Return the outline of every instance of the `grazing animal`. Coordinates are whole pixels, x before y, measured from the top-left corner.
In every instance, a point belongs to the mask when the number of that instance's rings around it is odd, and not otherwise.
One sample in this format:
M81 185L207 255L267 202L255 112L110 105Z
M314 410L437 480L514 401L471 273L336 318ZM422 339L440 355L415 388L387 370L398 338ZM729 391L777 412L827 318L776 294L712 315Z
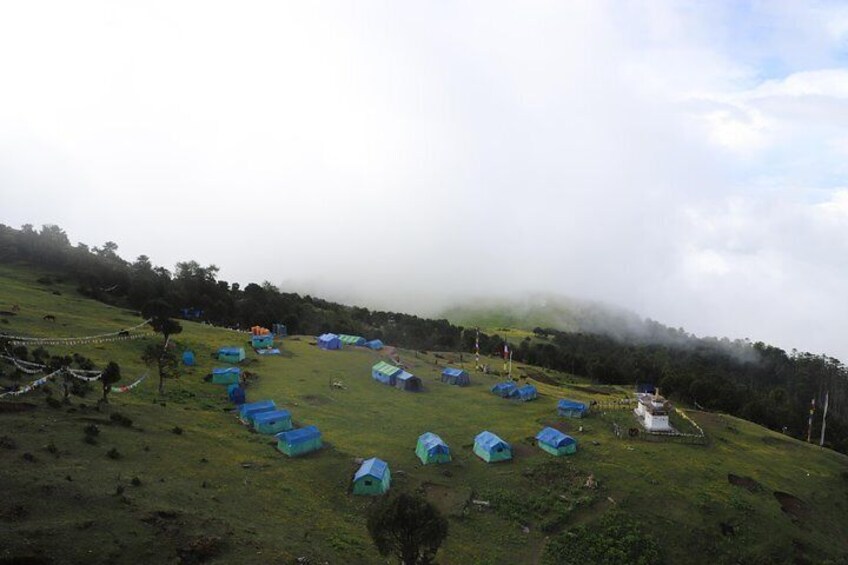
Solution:
M43 318L44 321L49 321L54 322L56 321L56 317L54 315L50 314L46 315Z
M125 330L121 330L118 334L120 336L129 336L129 331Z
M628 433L630 437L637 437L639 434L639 429L637 428L629 428Z

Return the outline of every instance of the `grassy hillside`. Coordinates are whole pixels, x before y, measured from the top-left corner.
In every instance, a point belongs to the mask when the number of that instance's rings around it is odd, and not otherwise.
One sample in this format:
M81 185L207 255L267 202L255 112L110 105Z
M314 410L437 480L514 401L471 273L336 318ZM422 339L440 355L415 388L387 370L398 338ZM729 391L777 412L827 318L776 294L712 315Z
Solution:
M563 331L581 331L626 336L638 336L645 333L645 322L637 315L627 310L597 302L572 299L561 296L540 294L521 299L482 299L454 306L439 314L453 323L467 327L479 326L490 332L495 332L507 328L531 331L536 327L557 329Z
M473 356L386 350L380 353L351 348L335 352L319 351L307 335L284 340L282 357L261 358L249 352L246 368L259 376L248 388L248 400L271 398L292 412L296 426L315 424L323 431L326 449L301 459L289 459L274 449L272 438L252 433L238 423L221 387L203 382L202 377L217 365L210 356L219 346L245 344L246 334L186 322L176 344L194 349L200 364L168 384L165 400L157 398L153 377L132 393L112 395L110 407L98 412L95 392L58 409L48 407L43 390L1 404L0 476L4 494L0 507L0 563L28 557L30 562L155 563L180 562L261 563L292 562L301 555L319 563L382 562L368 539L364 518L373 501L347 493L356 458L379 456L391 464L394 490L421 490L450 517L450 535L438 556L441 563L519 563L539 561L548 538L574 525L591 522L614 508L634 516L659 542L668 563L781 563L837 561L848 552L848 459L728 416L695 412L690 415L708 432L708 446L645 443L614 438L611 423L629 417L624 413L597 414L580 422L557 418L554 405L559 397L601 401L626 394L621 389L593 387L566 374L521 367L516 372L535 374L541 395L535 402L517 403L496 398L487 391L498 378L472 372L473 386L462 389L441 384L437 375L446 362L468 366ZM70 336L117 330L139 322L131 313L77 297L71 285L36 283L42 272L0 266L0 311L19 304L20 312L0 325L0 331L16 334ZM78 352L100 362L119 361L127 382L147 370L138 359L147 339L64 348L49 346L50 353ZM370 378L370 365L394 352L424 381L426 392L412 395L378 384ZM555 425L577 437L581 446L576 456L556 460L534 446L531 438L543 424ZM474 436L486 428L514 444L515 461L488 466L470 453ZM422 467L414 455L415 439L425 431L437 432L452 448L455 461L446 466ZM84 442L84 428L93 423L100 429L95 446ZM110 418L116 412L132 420L132 427L121 426ZM741 477L749 489L729 483L729 473ZM590 473L599 482L597 490L583 487ZM330 388L331 380L342 381L344 389ZM733 533L722 534L721 524L733 526ZM470 500L488 500L488 508L473 504Z

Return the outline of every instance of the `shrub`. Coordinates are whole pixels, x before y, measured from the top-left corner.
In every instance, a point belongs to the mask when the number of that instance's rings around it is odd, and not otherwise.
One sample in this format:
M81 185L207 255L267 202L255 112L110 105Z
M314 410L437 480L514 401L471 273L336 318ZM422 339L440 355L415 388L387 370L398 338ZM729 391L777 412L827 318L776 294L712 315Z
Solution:
M122 456L119 451L115 448L114 447L107 452L107 456L111 459L116 460L120 459Z
M602 565L655 565L663 563L658 543L655 538L641 531L635 519L621 512L615 511L606 514L597 522L587 525L580 525L552 538L545 547L544 563L568 565L584 565L590 563Z
M172 429L172 433L176 434L177 435L181 435L183 434L183 430L181 427L177 426L176 426Z
M99 435L100 431L98 426L94 424L89 424L84 428L84 432L86 436L95 436Z
M110 419L111 421L120 425L124 427L132 427L133 422L130 418L123 415L117 412L110 414Z
M84 442L91 445L96 445L98 444L97 440L95 436L87 435L84 438Z

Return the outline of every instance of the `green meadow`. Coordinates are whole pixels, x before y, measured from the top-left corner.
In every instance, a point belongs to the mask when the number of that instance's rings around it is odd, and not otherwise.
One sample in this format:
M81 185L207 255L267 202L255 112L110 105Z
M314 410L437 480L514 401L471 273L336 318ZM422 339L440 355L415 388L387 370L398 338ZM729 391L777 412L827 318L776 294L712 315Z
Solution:
M590 524L613 509L629 514L660 543L666 563L845 563L848 548L848 458L726 415L686 411L707 432L707 446L616 439L612 424L636 425L628 412L595 413L581 421L556 417L558 398L602 402L627 396L626 389L598 388L570 375L529 367L540 393L538 400L524 403L497 398L488 391L501 378L473 371L473 354L346 348L340 351L320 351L311 336L291 336L279 342L281 357L258 356L247 347L248 334L184 321L184 331L174 338L178 351L193 349L199 362L168 382L163 399L156 394L156 374L130 393L111 394L109 405L98 409L99 388L60 407L51 407L45 399L61 397L58 383L0 403L0 482L0 563L191 563L289 563L303 556L310 563L382 563L365 530L365 516L374 499L352 496L348 488L359 459L377 456L389 462L393 491L421 491L449 517L451 533L437 556L440 563L541 563L547 541L578 524ZM73 285L21 266L0 266L0 311L21 307L14 315L0 315L0 332L18 335L65 337L117 331L140 323L135 313L80 297ZM323 433L323 450L294 460L276 451L274 437L256 434L239 424L223 387L203 381L217 364L213 352L226 345L244 346L249 353L242 370L252 373L247 389L248 402L269 398L292 413L295 426L317 425ZM142 339L75 346L47 346L51 354L80 353L102 366L112 359L121 365L124 385L150 370L140 360L145 345L159 338L151 335ZM370 375L371 365L396 356L425 384L423 393L408 393L375 382ZM473 438L486 429L512 444L515 457L510 463L486 464L471 453ZM532 437L545 425L553 425L578 439L578 453L556 459L536 447ZM452 447L452 463L422 467L414 452L417 437L427 430L438 434ZM465 389L441 383L438 375L446 365L469 369L473 384ZM3 363L1 385L10 385L11 366ZM85 441L87 425L99 430L93 440ZM484 360L498 370L501 359ZM590 475L596 488L585 487Z

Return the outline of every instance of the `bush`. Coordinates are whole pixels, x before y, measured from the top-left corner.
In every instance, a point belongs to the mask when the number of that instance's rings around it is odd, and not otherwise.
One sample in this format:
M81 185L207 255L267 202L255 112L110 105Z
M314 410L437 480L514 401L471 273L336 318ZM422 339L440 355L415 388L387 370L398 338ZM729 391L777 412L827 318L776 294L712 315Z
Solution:
M99 435L100 431L98 426L94 424L89 424L84 428L84 432L86 436L93 437Z
M87 435L86 434L83 441L88 444L92 445L96 445L99 443L98 442L95 436Z
M124 427L132 427L133 421L129 418L117 412L110 414L110 419L111 421Z
M114 448L110 449L107 453L107 456L111 459L116 460L121 458L122 456L117 449L117 448L112 447Z
M183 430L181 427L177 426L176 426L172 429L172 433L176 434L177 435L181 435L183 434Z
M584 565L589 563L603 565L655 565L663 563L658 543L655 538L641 531L636 520L622 512L614 511L605 515L597 522L587 525L580 525L551 539L545 547L544 563L568 565Z

